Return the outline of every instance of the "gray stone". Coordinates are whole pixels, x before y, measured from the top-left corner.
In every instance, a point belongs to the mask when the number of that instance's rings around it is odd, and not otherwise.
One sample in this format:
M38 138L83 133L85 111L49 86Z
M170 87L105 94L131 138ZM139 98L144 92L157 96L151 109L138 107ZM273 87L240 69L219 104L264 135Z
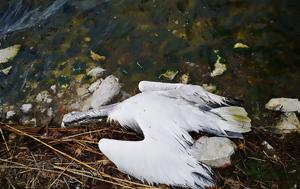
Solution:
M281 115L280 119L277 123L276 126L276 132L282 134L290 133L295 132L300 132L300 126L299 121L295 113L291 112L292 113L286 113L282 115Z
M236 146L230 139L223 137L207 137L205 136L200 138L200 139L196 141L193 147L192 155L198 160L205 163L210 166L217 167L223 167L229 165L231 165L231 161L230 159L231 155L233 155L236 148Z
M270 110L285 112L300 112L300 101L298 99L286 98L273 98L265 105L265 109L266 108Z

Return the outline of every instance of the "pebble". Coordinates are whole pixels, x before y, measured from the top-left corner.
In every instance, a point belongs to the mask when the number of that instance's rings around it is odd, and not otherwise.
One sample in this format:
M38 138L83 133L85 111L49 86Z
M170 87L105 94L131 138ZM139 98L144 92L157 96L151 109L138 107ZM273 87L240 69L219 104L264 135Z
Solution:
M198 160L210 166L217 167L224 167L232 164L230 158L234 153L236 148L237 148L235 144L229 139L224 137L208 137L204 136L202 137L196 141L193 147L192 155Z

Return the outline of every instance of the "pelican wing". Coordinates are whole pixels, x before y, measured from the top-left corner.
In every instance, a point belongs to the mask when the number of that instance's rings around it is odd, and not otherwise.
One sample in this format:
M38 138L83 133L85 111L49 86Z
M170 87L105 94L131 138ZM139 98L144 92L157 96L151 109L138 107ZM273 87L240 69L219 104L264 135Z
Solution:
M224 97L210 93L205 90L201 87L196 85L176 84L143 81L138 85L143 94L152 93L166 97L166 99L173 99L173 104L177 104L180 106L173 107L176 112L172 115L177 117L177 122L181 123L179 126L187 131L202 131L221 136L225 136L235 138L243 138L242 134L251 130L251 121L247 113L244 108L239 106L240 102L237 100ZM173 110L166 110L169 111Z
M241 101L235 99L231 99L210 93L208 92L200 86L197 85L183 84L163 83L159 82L141 81L139 84L139 89L141 92L160 91L162 95L163 94L168 96L172 98L180 98L195 104L201 105L206 107L210 106L213 107L217 107L229 105L241 105Z

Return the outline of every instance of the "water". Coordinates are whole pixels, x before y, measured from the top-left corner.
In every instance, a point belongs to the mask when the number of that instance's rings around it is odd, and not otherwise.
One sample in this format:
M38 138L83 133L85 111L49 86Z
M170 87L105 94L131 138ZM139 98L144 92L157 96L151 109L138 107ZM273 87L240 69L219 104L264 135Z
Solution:
M250 1L232 0L214 0L206 1L202 0L154 1L156 0L122 1L79 0L71 1L12 1L8 2L0 0L0 36L1 48L16 44L22 44L22 49L17 57L8 64L14 67L8 76L1 75L0 100L6 109L12 105L17 107L26 102L36 104L35 96L44 89L50 91L50 86L56 84L59 92L64 95L61 99L52 94L53 101L51 106L55 107L55 114L61 114L60 108L74 102L75 95L72 89L93 82L92 78L86 77L86 71L99 65L107 70L107 74L113 74L120 78L124 91L133 94L137 92L136 85L141 80L167 81L158 76L169 68L180 72L172 82L178 82L181 74L189 74L191 83L200 85L204 83L216 85L218 94L239 98L243 99L252 119L260 119L265 110L263 105L272 97L291 97L300 98L300 40L300 1L294 0L254 0ZM226 62L227 70L223 75L213 78L209 75L217 58L213 51L217 49ZM106 56L106 60L102 62L94 62L89 56L90 50ZM241 42L248 45L250 49L233 49L234 43ZM8 65L0 65L1 69Z

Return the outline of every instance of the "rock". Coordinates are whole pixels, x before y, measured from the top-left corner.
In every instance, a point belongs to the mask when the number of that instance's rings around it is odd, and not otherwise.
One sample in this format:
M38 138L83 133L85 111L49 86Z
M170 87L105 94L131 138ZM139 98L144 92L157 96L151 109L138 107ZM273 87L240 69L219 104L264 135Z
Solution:
M24 114L25 112L25 114L30 112L32 109L32 104L23 104L20 109Z
M295 132L300 132L300 126L299 121L295 113L291 112L289 113L282 114L280 119L276 125L276 132L283 134Z
M6 113L6 119L10 119L16 114L15 111L11 111L13 110L9 111Z
M300 112L300 101L298 99L286 98L272 98L265 106L266 109L277 111L286 112L296 112L296 111Z
M210 166L217 167L223 167L231 164L230 156L233 155L236 148L236 145L230 140L228 138L222 137L208 137L204 136L197 140L193 146L193 148L192 155L198 160L205 163Z
M101 80L97 80L97 81L91 84L88 89L89 92L92 93L98 89L102 81Z
M5 63L13 59L18 53L21 47L21 45L17 44L18 45L14 45L0 50L0 64L3 63Z
M266 150L270 151L274 151L274 147L270 145L267 141L263 141L261 144Z
M121 87L121 86L118 81L118 80L119 79L112 75L110 75L103 80L98 88L92 95L92 96L85 101L83 107L85 107L84 109L92 107L92 108L96 109L96 108L106 104L112 100L112 98L118 94L119 94Z
M21 116L20 122L21 124L26 125L36 126L37 125L37 121L36 118L31 118L28 116L23 116L22 118Z
M94 68L87 73L87 75L94 77L101 77L105 71L106 70L100 67L96 67Z
M52 99L51 99L48 91L43 91L39 93L36 97L36 101L40 103L43 102L50 103L54 100Z
M53 109L52 107L51 107L47 109L47 116L50 118L52 118L54 114Z

